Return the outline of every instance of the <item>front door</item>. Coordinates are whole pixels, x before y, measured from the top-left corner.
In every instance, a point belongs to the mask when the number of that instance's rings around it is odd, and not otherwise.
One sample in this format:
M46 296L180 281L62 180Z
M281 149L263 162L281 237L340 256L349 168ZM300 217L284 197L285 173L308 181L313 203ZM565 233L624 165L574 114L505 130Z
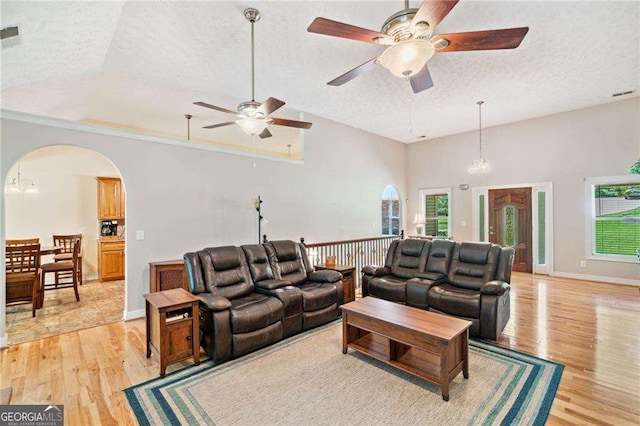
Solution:
M532 272L533 261L532 256L532 221L531 188L512 188L508 189L489 190L489 239L492 243L515 248L515 257L513 271Z

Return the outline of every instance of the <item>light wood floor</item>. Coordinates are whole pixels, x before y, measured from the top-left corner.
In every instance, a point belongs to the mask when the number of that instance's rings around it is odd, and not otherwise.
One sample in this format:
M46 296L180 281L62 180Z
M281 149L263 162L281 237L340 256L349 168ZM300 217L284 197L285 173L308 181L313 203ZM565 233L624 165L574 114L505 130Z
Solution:
M640 424L640 288L514 273L512 287L512 313L510 322L498 344L565 364L565 368L549 420L549 424ZM64 404L67 424L131 424L135 421L122 390L127 387L158 376L157 358L145 359L144 319L110 324L13 346L0 351L0 387L13 386L12 404L43 403ZM168 372L190 364L185 362L169 367Z

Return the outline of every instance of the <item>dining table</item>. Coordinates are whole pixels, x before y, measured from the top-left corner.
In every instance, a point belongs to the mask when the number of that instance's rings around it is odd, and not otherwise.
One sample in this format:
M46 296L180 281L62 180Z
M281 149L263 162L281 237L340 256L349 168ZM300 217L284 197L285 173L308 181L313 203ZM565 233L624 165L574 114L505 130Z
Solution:
M40 250L40 254L41 256L52 255L58 254L62 252L63 248L62 246L41 246Z

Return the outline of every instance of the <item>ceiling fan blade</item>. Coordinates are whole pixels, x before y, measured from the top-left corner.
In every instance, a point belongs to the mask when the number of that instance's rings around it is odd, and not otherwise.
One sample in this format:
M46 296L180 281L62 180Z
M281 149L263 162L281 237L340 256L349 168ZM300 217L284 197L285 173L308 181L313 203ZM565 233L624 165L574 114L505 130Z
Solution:
M223 122L225 123L214 124L216 125L211 125L203 127L205 129L211 129L226 126L231 125L236 123L234 122Z
M419 93L434 86L432 78L427 65L425 64L421 71L414 75L410 77L410 83L414 93Z
M265 128L259 135L260 138L263 139L267 138L272 137L272 135L268 128Z
M376 67L379 57L376 57L358 66L344 74L327 83L329 85L335 86L339 86L350 81L363 74L370 71Z
M331 20L325 18L317 17L306 30L309 32L344 38L359 41L377 44L375 40L379 38L380 39L386 40L388 36L382 33L375 31Z
M225 113L236 115L238 115L238 111L233 111L220 107L215 106L204 102L194 102L194 104L200 106L208 108L219 111Z
M523 40L529 29L528 27L506 29L447 34L440 34L433 37L432 42L436 42L441 39L448 41L448 45L440 49L436 49L436 52L468 51L479 50L510 49L517 48Z
M260 113L264 116L268 116L275 111L285 105L285 102L272 97L270 97L258 108L256 112Z
M411 32L413 33L415 29L415 25L419 22L426 22L429 24L430 32L433 32L440 23L458 3L458 0L425 0L414 17L411 23Z
M272 124L282 126L298 128L304 129L308 129L312 127L312 123L308 122L299 121L280 118L271 117Z

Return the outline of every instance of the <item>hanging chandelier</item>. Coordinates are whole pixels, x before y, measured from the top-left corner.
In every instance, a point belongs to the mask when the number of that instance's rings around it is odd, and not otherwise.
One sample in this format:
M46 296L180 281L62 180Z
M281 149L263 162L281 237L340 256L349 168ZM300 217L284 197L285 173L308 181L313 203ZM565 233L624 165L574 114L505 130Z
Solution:
M16 176L11 179L5 186L5 192L10 193L19 193L38 194L39 192L38 188L35 184L32 179L22 179L20 169L20 163L18 163L17 172Z
M482 123L481 119L482 115L482 105L485 101L478 101L477 104L479 108L479 156L477 159L473 160L471 165L468 169L468 173L487 173L491 171L490 165L482 155Z

